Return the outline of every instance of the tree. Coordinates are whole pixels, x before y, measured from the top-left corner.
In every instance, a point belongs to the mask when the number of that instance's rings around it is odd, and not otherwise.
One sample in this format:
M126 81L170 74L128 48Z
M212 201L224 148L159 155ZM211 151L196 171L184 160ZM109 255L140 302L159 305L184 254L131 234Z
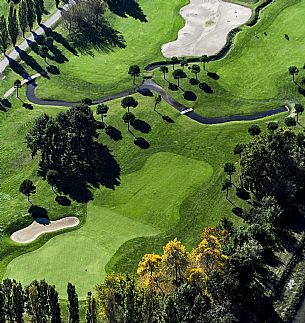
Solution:
M235 173L236 169L233 163L228 162L228 164L227 162L224 166L224 172L228 174L230 178L230 183L232 183L232 175Z
M49 48L45 45L44 45L40 47L39 50L39 55L44 59L46 64L49 65L49 63L47 61L48 54L49 52Z
M126 124L127 122L128 128L129 133L130 131L130 123L132 123L135 119L135 115L131 112L127 112L123 115L122 119Z
M2 290L2 286L0 284L0 322L5 322L5 299L4 294Z
M15 80L14 85L15 90L16 88L16 97L19 98L19 90L22 86L22 84L20 80Z
M200 63L201 61L203 65L203 69L206 70L206 66L205 66L208 61L208 56L206 55L202 55L200 58Z
M225 179L224 183L222 187L222 191L226 191L226 198L228 201L228 196L229 190L232 186L232 184L230 180L229 179Z
M27 4L27 25L29 26L30 30L31 32L32 30L34 25L35 19L35 12L33 0L26 0Z
M188 60L186 59L182 59L180 63L180 64L182 68L183 71L185 69L183 68L188 66Z
M108 113L109 107L107 105L103 104L99 104L97 107L96 111L97 115L100 115L102 120L102 123L105 124L104 121L104 117L108 116L107 115L107 111Z
M16 9L13 3L14 2L10 2L9 14L8 19L8 31L13 45L15 46L16 44L19 30L18 26Z
M268 131L273 132L278 129L278 124L279 123L275 122L272 121L268 123L267 126Z
M13 282L12 289L12 311L14 319L17 323L23 323L24 303L25 303L24 292L21 284L19 283Z
M34 204L30 201L30 197L31 195L36 193L36 187L32 181L28 179L25 179L20 185L19 189L20 193L24 194L26 197L27 195L27 199L30 204L32 205Z
M162 66L161 65L160 70L163 74L164 78L165 81L166 79L166 75L169 71L168 67L166 66Z
M35 10L36 18L38 25L40 25L42 21L42 17L44 12L44 5L43 0L36 0L35 3Z
M24 38L25 36L25 32L28 26L27 19L27 4L26 0L21 0L21 2L19 4L18 17L19 25L23 35Z
M194 73L196 77L196 81L198 79L198 75L200 72L200 66L196 64L193 64L192 67L191 71L193 72L191 73Z
M295 118L291 117L286 117L284 121L285 121L285 125L288 127L292 127L296 126L296 122Z
M178 61L178 58L176 56L172 56L174 57L171 57L172 67L173 70L175 70L175 65Z
M132 76L133 76L133 82L135 85L135 78L140 76L140 67L137 65L133 65L129 67L129 69L128 74Z
M259 126L257 125L253 125L248 128L248 133L252 136L256 136L260 134L261 132L261 130Z
M69 302L68 306L69 314L69 323L79 323L79 313L78 296L75 289L75 286L73 285L69 282L67 286L68 302Z
M59 179L59 175L58 171L54 170L49 170L46 174L46 179L49 185L51 185L52 190L57 197L58 195L54 188L58 183Z
M297 120L298 123L299 114L302 114L304 112L304 108L302 104L295 104L295 108L294 106L295 109Z
M172 74L175 80L176 78L177 82L177 85L179 88L180 84L180 79L185 78L186 76L185 72L182 71L182 69L176 69Z
M245 144L237 144L234 148L233 153L234 151L234 155L240 155L240 157L245 147Z
M61 315L59 302L58 298L58 294L55 288L55 286L48 286L48 298L50 311L50 315L51 319L50 322L53 323L61 323Z
M87 307L86 314L86 323L97 323L97 310L95 298L93 297L91 292L88 292L86 300Z
M136 108L138 105L138 101L131 96L128 96L124 98L123 99L121 102L121 106L125 109L127 108L129 114L130 111L131 106L132 108Z
M7 27L6 19L3 14L0 18L0 49L3 54L5 54L8 47L10 43L9 40L9 35Z
M295 82L295 75L298 75L299 71L299 69L295 66L290 66L288 70L290 76L291 74L292 76L293 82Z
M59 8L60 0L55 0L56 8L58 9Z
M154 97L155 102L154 107L154 112L156 109L157 105L161 103L162 99L161 95L159 94Z

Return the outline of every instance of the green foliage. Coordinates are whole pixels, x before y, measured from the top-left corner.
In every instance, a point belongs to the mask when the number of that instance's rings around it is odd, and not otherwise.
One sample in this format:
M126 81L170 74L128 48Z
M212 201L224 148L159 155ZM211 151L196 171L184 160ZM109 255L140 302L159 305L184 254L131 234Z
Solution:
M69 323L79 323L79 311L78 296L76 292L75 286L73 285L69 282L67 286L67 290L69 305L68 303L69 315Z

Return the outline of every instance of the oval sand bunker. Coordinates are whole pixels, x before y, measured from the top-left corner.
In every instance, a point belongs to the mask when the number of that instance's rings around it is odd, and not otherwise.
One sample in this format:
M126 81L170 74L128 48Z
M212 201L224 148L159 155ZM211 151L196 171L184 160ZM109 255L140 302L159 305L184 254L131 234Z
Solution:
M45 233L58 231L67 228L73 227L79 225L79 219L76 217L67 217L59 220L53 221L45 222L45 219L38 219L28 226L22 229L15 232L11 235L11 239L16 242L21 243L29 243L37 239L41 235Z
M180 12L185 21L185 26L179 31L177 40L163 45L161 49L164 56L168 58L175 56L179 57L188 56L200 56L204 54L211 55L218 53L222 48L225 45L228 33L233 29L247 22L252 14L252 10L243 6L230 3L219 0L190 0L189 4L181 9Z

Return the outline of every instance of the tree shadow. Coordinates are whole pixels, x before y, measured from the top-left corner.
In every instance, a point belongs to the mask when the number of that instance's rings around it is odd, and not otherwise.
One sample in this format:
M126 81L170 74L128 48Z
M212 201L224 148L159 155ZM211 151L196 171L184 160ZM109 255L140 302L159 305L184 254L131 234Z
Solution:
M166 115L161 114L161 113L156 110L154 110L157 114L161 116L163 120L167 122L167 123L171 123L172 124L176 122L173 120L173 119Z
M191 91L185 91L183 94L184 99L188 101L196 101L197 99L197 97L195 93Z
M36 54L40 56L39 47L39 46L36 42L29 39L26 39L27 42L32 51Z
M149 133L151 131L151 127L148 123L144 121L139 119L135 119L135 120L131 122L131 124L134 129L139 131L143 133Z
M57 66L53 65L48 65L46 68L49 73L53 75L60 75L60 71Z
M298 90L299 94L302 94L300 95L305 96L305 89L301 88L303 87L298 86Z
M139 137L135 139L134 142L135 145L142 149L148 149L150 146L149 142L144 138L143 137Z
M132 0L108 0L106 1L110 10L117 15L118 15L125 18L128 16L130 16L142 22L147 22L147 20L146 16L140 6L136 1Z
M174 91L178 91L179 89L178 85L173 83L169 83L168 88L169 90Z
M31 205L31 206L28 210L28 212L36 222L39 218L41 222L43 218L45 221L49 220L48 214L47 210L43 207L36 205Z
M71 205L71 201L70 199L63 195L60 195L56 196L55 200L59 205L64 206L69 206Z
M59 43L74 55L77 56L79 56L75 48L60 34L55 31L52 30L43 24L41 24L41 28L43 29L45 33L48 37L52 37L57 43Z
M122 134L120 130L112 126L107 126L105 130L105 132L109 137L111 139L115 141L119 141L123 139Z
M206 83L200 83L199 86L199 88L203 90L204 92L208 94L212 94L213 93L213 89Z
M57 63L62 64L69 61L67 57L63 55L59 49L54 45L51 45L48 47L50 51L53 55L48 54L48 58L56 62Z
M5 112L9 111L0 103L0 111Z
M9 63L9 65L14 72L19 75L23 78L25 79L29 79L30 77L30 76L24 68L23 66L13 59L8 56L6 56L7 59Z
M137 92L144 96L149 97L153 97L153 93L150 89L146 88L140 88L136 90L138 91Z
M0 97L0 102L2 105L3 106L7 108L11 108L12 106L11 102L6 98L7 99L1 99Z
M201 82L197 79L195 78L190 78L189 81L190 84L193 85L197 85Z
M208 76L213 79L216 80L220 79L220 77L217 73L213 72L207 72L207 76Z
M28 103L26 103L21 100L23 103L23 105L22 105L25 109L29 110L33 110L33 105Z
M18 53L20 57L25 63L27 65L38 73L40 73L43 77L47 77L47 73L42 67L33 57L29 55L24 51L18 47L15 47L15 49Z

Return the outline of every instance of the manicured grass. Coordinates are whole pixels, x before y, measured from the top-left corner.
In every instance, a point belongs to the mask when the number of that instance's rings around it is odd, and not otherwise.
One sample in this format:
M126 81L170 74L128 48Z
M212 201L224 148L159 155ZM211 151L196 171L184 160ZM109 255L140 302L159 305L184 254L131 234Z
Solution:
M93 57L88 55L79 57L68 55L69 61L61 66L61 75L49 81L43 80L39 80L39 87L37 93L40 97L51 99L81 100L85 95L87 97L96 98L128 88L132 88L132 78L127 74L129 66L133 64L138 64L142 68L149 63L156 60L162 59L161 49L161 45L168 41L176 38L177 32L183 25L183 20L178 13L181 7L187 4L188 0L179 0L169 1L155 0L153 4L147 0L137 1L146 15L148 22L141 22L130 17L126 18L113 17L114 23L114 27L124 35L127 47L124 49L117 49L110 53L101 53L95 52Z

